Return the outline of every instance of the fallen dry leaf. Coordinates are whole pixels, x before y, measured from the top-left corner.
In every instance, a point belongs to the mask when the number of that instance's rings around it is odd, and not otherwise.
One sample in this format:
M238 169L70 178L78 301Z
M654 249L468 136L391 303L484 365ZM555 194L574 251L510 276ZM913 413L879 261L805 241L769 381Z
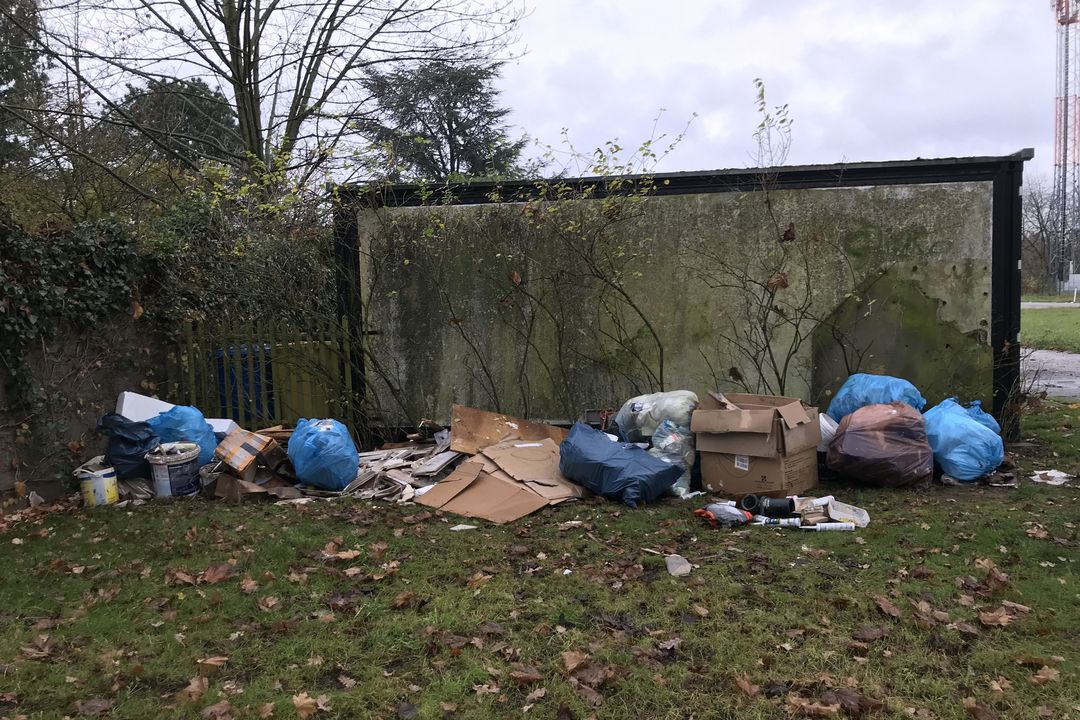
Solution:
M513 663L509 675L512 680L519 684L529 684L542 681L543 677L537 668L519 663Z
M1057 681L1061 672L1048 666L1042 666L1030 679L1033 684L1040 685L1052 681Z
M1011 622L1013 618L1004 607L1001 607L993 611L984 611L979 613L979 619L982 624L988 626L995 626L1002 627L1006 626Z
M472 687L474 692L478 697L486 694L498 694L500 690L499 686L495 683L485 683L483 684L474 684Z
M760 694L761 690L759 685L752 684L746 674L744 674L735 676L734 681L738 690L748 697L753 698Z
M78 713L82 715L95 716L99 716L112 708L114 701L101 698L94 698L86 701L76 701L75 706Z
M572 677L578 681L594 689L600 687L615 674L610 666L604 666L591 662L580 667L572 673Z
M1000 675L997 679L990 681L989 686L996 699L1001 699L1006 691L1011 688L1012 683L1006 678Z
M564 651L561 655L566 670L571 673L583 664L589 658L589 654L579 651Z
M851 636L856 640L866 642L871 642L887 636L889 632L887 628L876 626L865 626L855 631Z
M175 694L175 698L177 702L194 701L199 701L209 688L209 681L207 677L201 676L196 676L191 679L186 687Z
M43 659L50 656L55 645L55 640L51 639L48 635L43 634L37 636L31 645L23 646L20 649L24 656L30 659Z
M231 720L233 708L228 700L223 700L215 704L204 708L199 716L205 720Z
M304 719L313 716L318 710L316 699L309 696L306 691L297 695L292 695L292 702L299 718Z
M265 703L259 707L258 713L258 717L262 719L269 718L273 716L274 710L274 703Z
M203 658L197 660L199 670L205 674L209 675L215 672L225 665L228 660L228 656L215 656L211 657Z
M978 635L979 631L977 627L966 622L958 622L955 624L955 628L962 633L969 635Z
M258 600L258 604L261 609L268 612L274 609L279 603L279 599L275 596L264 596Z
M695 614L702 618L705 618L709 616L709 610L703 606L698 604L695 604L691 607Z
M392 607L395 609L407 609L416 607L418 603L418 599L415 593L411 591L404 591L395 596L392 602Z
M901 616L901 612L898 607L881 594L874 594L872 597L880 611L886 615L894 618L898 618Z
M1002 600L1002 606L1010 610L1016 611L1022 614L1028 614L1032 609L1028 606L1007 600Z
M842 709L840 703L828 704L814 701L798 696L793 693L789 693L787 697L787 706L789 711L793 713L809 717L832 717L838 715Z
M469 577L465 585L470 588L477 588L487 583L492 579L493 575L483 573L482 571L478 571Z
M233 576L237 573L236 567L228 563L223 563L208 568L199 575L198 582L205 584L214 584Z
M988 706L972 697L966 697L963 701L965 710L976 720L997 720L997 714Z
M534 690L527 695L526 700L527 703L532 704L546 696L547 692L546 688L542 687Z
M251 593L258 589L259 585L249 574L245 574L240 583L240 588L243 593Z
M599 692L588 686L577 682L573 682L575 689L583 700L591 707L599 707L603 702L603 697Z

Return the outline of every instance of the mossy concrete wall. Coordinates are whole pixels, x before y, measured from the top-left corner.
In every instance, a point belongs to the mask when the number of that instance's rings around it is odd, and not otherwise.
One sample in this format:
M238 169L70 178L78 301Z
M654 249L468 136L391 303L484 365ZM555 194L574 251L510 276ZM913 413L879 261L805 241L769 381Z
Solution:
M931 402L952 394L989 401L992 393L992 354L990 344L991 182L744 192L600 199L359 210L364 320L368 335L367 374L370 398L383 422L411 422L423 417L446 419L455 402L543 419L572 421L586 408L617 407L631 395L663 389L730 390L745 386L797 396L824 405L849 373L859 370L900 375L914 381Z

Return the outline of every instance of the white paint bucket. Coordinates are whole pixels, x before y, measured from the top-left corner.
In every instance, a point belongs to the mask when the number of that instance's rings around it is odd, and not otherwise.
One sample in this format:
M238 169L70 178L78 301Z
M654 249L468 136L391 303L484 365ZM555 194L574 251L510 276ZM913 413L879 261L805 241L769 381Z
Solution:
M115 504L119 498L116 474L114 468L105 464L103 456L97 456L75 470L74 475L80 482L80 490L86 506L91 507Z
M195 494L200 488L198 459L200 454L200 447L196 443L186 442L162 443L145 457L151 466L155 495L159 498L177 497Z

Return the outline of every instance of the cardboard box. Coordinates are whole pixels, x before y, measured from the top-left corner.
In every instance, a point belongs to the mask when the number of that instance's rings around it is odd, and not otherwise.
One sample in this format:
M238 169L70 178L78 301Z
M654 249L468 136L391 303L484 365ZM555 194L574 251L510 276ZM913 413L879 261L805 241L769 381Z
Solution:
M798 398L743 394L721 395L711 392L701 402L691 417L691 429L695 434L696 449L703 453L718 453L766 458L777 458L787 455L793 455L805 449L817 446L821 439L817 408L804 406Z
M215 456L226 464L231 474L247 482L253 482L260 464L274 471L283 463L287 456L278 444L273 439L241 429L237 429L227 435L215 450Z
M774 497L802 494L817 486L818 481L817 448L813 446L790 455L777 457L758 457L743 455L703 452L700 456L703 489L735 499L748 494L764 495Z
M566 429L460 405L453 405L451 412L451 449L457 452L472 454L477 454L484 448L512 439L525 440L540 440L548 438L558 444L562 442L568 433Z

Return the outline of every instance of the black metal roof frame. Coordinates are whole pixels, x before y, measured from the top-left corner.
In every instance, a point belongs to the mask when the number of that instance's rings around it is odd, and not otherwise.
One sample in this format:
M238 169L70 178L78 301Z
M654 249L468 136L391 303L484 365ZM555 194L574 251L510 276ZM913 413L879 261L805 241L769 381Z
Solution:
M658 196L757 190L767 183L770 189L799 189L907 184L943 183L994 180L1004 164L1027 161L1035 155L1033 149L1027 148L1011 155L792 166L765 169L757 168L692 171L618 176L624 187L646 179L654 184L650 194ZM538 180L493 181L450 183L441 185L399 184L354 184L338 186L335 191L343 200L362 203L369 206L406 207L439 204L489 204L496 193L502 202L524 201L538 198L550 184L561 183L581 190L592 188L594 197L604 197L608 180L600 176Z
M653 182L652 195L660 196L760 190L765 183L771 189L807 189L989 181L993 183L992 232L991 344L993 352L993 414L1002 419L1020 382L1020 279L1023 163L1035 157L1033 148L1026 148L1010 155L796 166L784 166L773 169L734 169L621 176L621 180ZM336 187L335 236L339 269L339 309L347 314L353 331L363 332L362 309L359 305L359 265L356 250L358 228L356 207L412 207L428 205L471 205L492 203L496 194L500 203L525 201L547 195L549 182L566 184L581 190L592 189L591 198L606 196L606 178L585 177L542 181L481 182L425 186L414 184L384 185L344 185ZM1020 432L1018 422L1007 424L1013 434ZM356 377L354 387L363 388L362 378Z

